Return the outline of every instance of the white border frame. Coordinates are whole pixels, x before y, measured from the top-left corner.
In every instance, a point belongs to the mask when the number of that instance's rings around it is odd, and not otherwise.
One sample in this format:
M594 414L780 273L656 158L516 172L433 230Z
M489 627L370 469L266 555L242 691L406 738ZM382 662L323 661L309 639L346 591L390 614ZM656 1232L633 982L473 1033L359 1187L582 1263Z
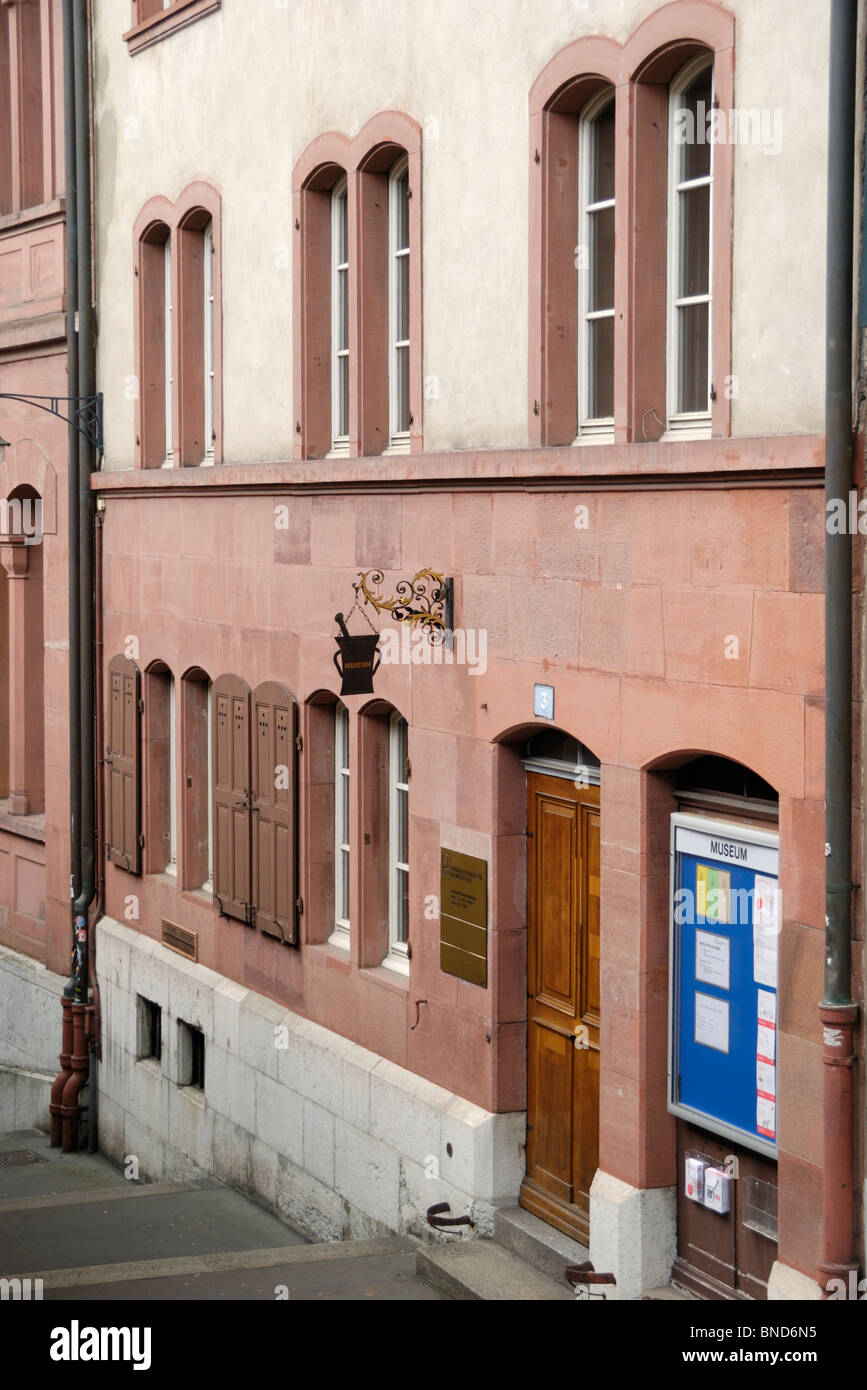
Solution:
M328 457L345 457L349 455L349 423L347 406L347 434L337 434L340 412L340 401L338 364L341 358L345 358L347 365L347 379L349 383L350 358L348 312L350 296L348 287L349 275L349 212L347 175L343 175L332 187L330 215L331 237L330 259L331 311L330 360L331 394L331 446ZM338 348L339 314L341 274L346 275L347 291L347 322L346 327L347 345L345 349ZM337 261L339 211L341 204L345 210L346 226L346 261Z
M209 220L202 233L203 263L204 359L203 364L204 410L204 453L201 466L213 466L215 459L215 375L214 348L215 309L214 286L214 259L215 253L213 220Z
M578 298L578 430L575 443L614 443L615 416L593 417L586 414L590 396L590 321L609 317L616 323L616 302L611 310L589 311L591 264L591 239L590 235L591 213L616 208L616 198L610 198L597 203L589 203L592 165L591 152L592 128L597 118L609 104L613 105L616 120L616 89L609 84L595 95L580 112L578 136L579 146L579 246L586 250L589 265L579 273ZM615 160L616 156L616 133L615 129Z
M666 302L667 306L666 357L667 384L666 397L666 437L708 439L712 433L713 337L714 216L715 146L710 142L710 174L699 179L682 182L677 178L680 146L675 142L675 120L685 91L702 71L711 69L711 111L716 99L716 74L713 54L706 52L698 55L682 67L670 84L668 126L667 213L668 217ZM680 193L705 185L709 186L708 294L684 298L676 297L677 273L681 244L678 201ZM678 308L705 302L708 306L708 398L706 411L681 413L677 409L680 382L678 372L679 347Z
M388 357L389 437L388 452L410 452L411 425L405 430L397 429L397 397L399 374L397 369L399 349L406 351L408 359L411 353L411 339L396 340L397 291L396 259L406 257L411 263L412 247L397 249L397 202L394 192L397 181L407 176L407 199L410 194L408 175L408 156L404 155L397 160L389 173L388 192ZM411 403L409 399L405 402L411 419ZM408 276L408 295L411 295L410 276ZM407 226L409 235L409 207L407 207ZM408 321L412 309L408 304Z
M406 875L408 885L409 877L409 781L398 781L398 728L402 722L406 728L407 764L409 760L409 724L396 710L389 719L388 776L389 825L388 832L388 908L389 948L383 964L408 976L409 972L409 941L400 941L397 936L400 875ZM398 808L400 800L398 791L405 792L407 811L407 861L398 861L395 856L398 839ZM409 910L407 916L407 939L409 935Z
M338 916L342 891L342 870L344 853L351 868L351 844L350 833L351 811L351 761L349 711L339 700L333 705L334 719L333 738L334 784L334 914L333 930L328 938L328 943L348 951L350 947L351 933L351 880L348 875L348 891L350 902L345 904L350 915L344 918ZM345 826L342 813L344 779L350 790L347 799L347 813ZM341 728L345 728L346 764L342 763ZM345 832L346 838L341 839L341 832Z
M667 1081L667 1111L697 1126L776 1160L779 1153L776 1142L767 1141L707 1114L680 1103L675 1097L677 1056L675 1041L675 1001L679 996L679 960L676 949L676 926L674 918L674 900L677 884L677 864L676 833L678 828L692 829L706 835L716 833L724 838L773 849L779 854L779 835L738 822L720 821L678 811L671 815L670 842L669 945ZM779 1035L777 1045L779 1060ZM776 993L779 1002L779 988Z

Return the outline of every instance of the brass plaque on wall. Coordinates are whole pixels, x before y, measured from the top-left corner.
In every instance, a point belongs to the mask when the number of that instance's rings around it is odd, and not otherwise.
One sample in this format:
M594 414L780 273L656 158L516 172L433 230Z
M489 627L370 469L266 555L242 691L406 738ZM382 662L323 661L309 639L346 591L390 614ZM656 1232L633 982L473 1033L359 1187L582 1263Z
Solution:
M487 983L487 864L485 860L446 849L441 849L441 886L440 909L441 939L441 970L485 988Z

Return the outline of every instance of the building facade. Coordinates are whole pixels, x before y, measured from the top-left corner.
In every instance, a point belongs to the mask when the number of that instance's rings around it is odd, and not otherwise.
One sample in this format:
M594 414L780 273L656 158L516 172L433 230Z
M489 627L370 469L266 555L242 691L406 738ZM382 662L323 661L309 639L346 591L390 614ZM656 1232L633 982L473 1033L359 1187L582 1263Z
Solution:
M5 1128L22 1128L47 1117L48 1093L56 1071L59 995L69 960L69 818L67 482L67 396L77 394L67 376L63 47L61 0L11 0L0 7L0 484L0 729L0 993L2 997L2 1112ZM52 397L59 398L58 413L52 413Z
M424 1213L442 1200L489 1235L496 1207L516 1202L582 1243L627 1299L675 1279L703 1298L822 1296L822 995L824 899L824 278L829 30L825 0L759 1L551 0L531 19L520 1L242 6L223 0L135 1L129 30L115 5L93 8L93 61L97 382L105 398L105 458L95 476L102 894L95 936L101 1019L99 1146L156 1179L206 1171L255 1194L319 1239L428 1229ZM70 926L63 912L35 945L3 928L3 943L60 971ZM722 1205L693 1200L688 1176L722 1174ZM379 632L380 666L350 693L370 629ZM62 901L66 872L61 835L47 891ZM677 918L677 893L693 894L694 914Z

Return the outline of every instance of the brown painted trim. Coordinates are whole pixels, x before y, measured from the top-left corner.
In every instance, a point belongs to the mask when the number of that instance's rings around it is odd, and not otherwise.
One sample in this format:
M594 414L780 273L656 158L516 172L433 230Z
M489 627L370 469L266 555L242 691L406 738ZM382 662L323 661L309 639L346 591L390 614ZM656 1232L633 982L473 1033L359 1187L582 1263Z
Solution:
M710 0L674 0L640 24L624 45L595 36L578 39L553 56L533 85L529 97L530 135L528 432L532 444L565 444L577 433L577 360L574 255L578 240L577 112L605 81L616 87L615 300L619 311L615 321L615 441L623 443L657 439L664 428L654 423L652 411L664 422L667 414L666 381L667 292L665 283L667 204L668 83L687 59L704 48L713 54L718 102L726 111L734 105L734 16ZM714 170L712 378L716 393L712 414L713 437L731 436L731 408L725 389L731 366L733 151L730 144L717 144Z
M137 468L160 469L165 456L163 344L162 249L167 233L172 242L173 326L172 356L175 387L173 394L173 466L200 466L205 450L202 436L203 414L203 348L201 323L196 305L196 286L201 290L200 234L209 220L212 224L214 245L214 463L222 463L222 315L221 198L217 189L205 180L196 180L185 187L174 202L160 195L146 201L133 227L135 303L134 324L134 370L138 385L135 416Z
M293 173L293 208L296 243L293 268L293 312L295 431L293 455L297 461L324 457L331 449L331 327L330 190L344 173L347 179L349 258L349 457L382 453L389 444L388 355L388 227L387 182L389 170L403 154L407 155L410 192L410 454L423 453L423 426L421 125L399 110L374 114L353 139L333 131L317 137L297 161Z
M220 8L223 0L175 0L171 7L145 19L138 18L142 13L142 0L134 0L134 13L137 23L123 35L130 56L137 53Z
M377 457L358 460L333 459L304 462L260 463L209 470L150 474L135 469L91 474L91 487L98 493L210 488L267 492L275 489L365 491L458 490L466 487L481 492L503 487L585 488L591 485L638 491L643 487L706 486L722 491L740 485L821 486L824 474L824 437L811 435L592 447L434 453L412 457Z

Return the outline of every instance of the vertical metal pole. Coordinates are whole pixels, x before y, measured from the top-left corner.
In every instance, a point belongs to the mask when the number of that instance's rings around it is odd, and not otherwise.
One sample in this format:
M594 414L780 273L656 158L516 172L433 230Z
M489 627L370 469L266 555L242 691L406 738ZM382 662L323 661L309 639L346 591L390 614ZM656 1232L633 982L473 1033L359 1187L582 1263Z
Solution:
M820 1010L823 1041L824 1104L822 1281L826 1294L830 1277L845 1278L854 1265L853 1032L858 1010L851 997L852 681L852 535L830 533L826 526L825 569L826 688L825 693L825 994ZM828 138L826 415L826 520L833 510L827 504L842 501L847 515L852 478L853 425L852 376L857 0L832 0L830 36L830 84Z

